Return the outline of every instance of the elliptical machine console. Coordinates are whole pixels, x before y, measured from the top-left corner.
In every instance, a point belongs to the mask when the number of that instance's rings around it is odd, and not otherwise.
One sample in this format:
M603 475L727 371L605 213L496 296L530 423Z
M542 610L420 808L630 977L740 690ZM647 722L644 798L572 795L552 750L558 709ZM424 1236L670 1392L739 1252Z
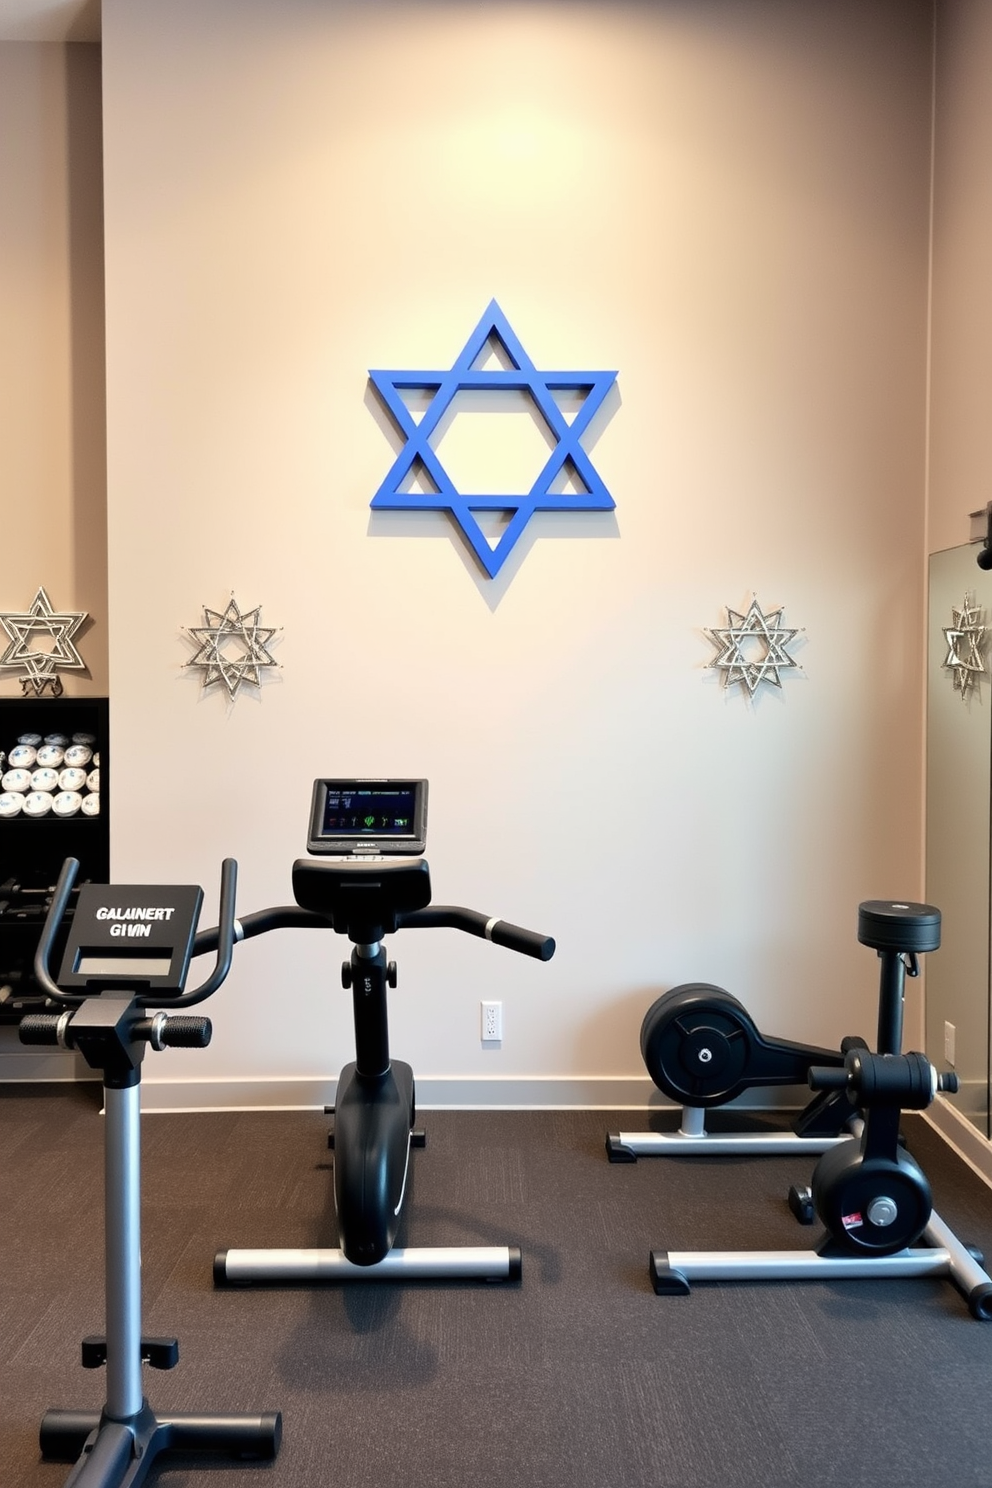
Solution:
M415 1132L415 1082L411 1066L390 1056L386 989L397 984L396 964L387 960L382 940L400 929L438 927L458 929L546 962L554 954L554 939L463 907L431 905L430 871L426 860L418 856L426 844L427 781L323 778L314 783L308 840L311 857L297 860L291 873L295 905L262 910L239 920L239 939L286 927L333 929L352 941L351 956L342 966L342 985L352 993L356 1057L340 1071L333 1110L334 1192L339 1248L267 1250L231 1249L217 1253L213 1273L217 1285L280 1282L439 1278L514 1280L521 1275L521 1255L517 1246L402 1248L395 1245L403 1215L410 1148L423 1145L422 1133Z
M60 1014L28 1015L18 1026L23 1044L58 1044L78 1051L90 1066L102 1073L105 1105L105 1243L106 1335L86 1337L81 1348L84 1368L107 1367L107 1396L103 1411L49 1410L42 1420L40 1443L44 1457L77 1462L66 1482L76 1488L137 1488L158 1456L167 1451L273 1459L282 1436L279 1412L250 1415L155 1415L143 1394L141 1366L170 1369L179 1361L176 1339L142 1336L140 1269L140 1074L146 1048L205 1047L212 1037L210 1019L173 1012L201 1002L220 986L229 971L234 940L235 862L229 859L223 864L219 929L205 943L194 940L204 893L198 886L82 886L56 985L48 970L52 948L78 873L78 861L66 860L35 955L35 977L50 999L64 1009ZM206 949L217 949L214 970L196 991L184 992L191 957Z

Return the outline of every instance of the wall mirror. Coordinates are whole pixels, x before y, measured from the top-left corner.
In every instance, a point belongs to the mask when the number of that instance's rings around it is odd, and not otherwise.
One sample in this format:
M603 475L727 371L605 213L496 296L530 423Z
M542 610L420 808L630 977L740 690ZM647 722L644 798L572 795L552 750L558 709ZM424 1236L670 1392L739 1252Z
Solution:
M939 952L926 958L926 1053L941 1068L952 1066L960 1079L959 1093L948 1098L985 1138L990 1137L990 1012L992 964L992 789L992 573L978 569L979 544L971 543L931 555L929 577L926 823L926 899L942 911L942 943ZM970 653L970 637L954 635L956 619L970 596L981 612L976 621L991 628L983 638L986 673L966 680L962 668L949 663Z

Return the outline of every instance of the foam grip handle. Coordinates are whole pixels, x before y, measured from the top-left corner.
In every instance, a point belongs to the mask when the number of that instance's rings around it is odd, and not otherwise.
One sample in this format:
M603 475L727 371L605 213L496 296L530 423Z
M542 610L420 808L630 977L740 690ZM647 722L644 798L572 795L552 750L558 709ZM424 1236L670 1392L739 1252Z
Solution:
M493 943L547 962L554 955L556 944L554 939L515 925L500 919L492 926L489 936Z
M18 1030L20 1042L27 1045L56 1045L58 1041L58 1027L60 1020L59 1015L39 1014L29 1014L21 1019Z
M162 1042L165 1046L196 1048L203 1048L209 1045L212 1034L211 1020L206 1017L176 1014L167 1018L162 1034Z

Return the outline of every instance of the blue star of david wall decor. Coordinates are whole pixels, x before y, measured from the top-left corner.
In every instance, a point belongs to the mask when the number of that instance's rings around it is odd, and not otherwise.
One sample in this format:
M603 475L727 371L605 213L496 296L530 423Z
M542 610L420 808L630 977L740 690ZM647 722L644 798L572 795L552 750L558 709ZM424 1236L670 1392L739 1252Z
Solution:
M566 512L610 511L616 505L580 441L616 379L616 371L539 372L493 299L449 371L369 371L370 378L406 441L371 502L372 510L448 510L489 578L495 578L532 516L537 511ZM507 389L528 392L557 443L528 492L462 495L455 487L430 441L457 394L463 390L493 392ZM494 546L490 546L474 513L487 511L509 513L511 518ZM431 394L426 410L415 420L402 395L413 390ZM554 395L563 392L584 395L577 412L569 422ZM496 343L500 343L511 366L486 368L477 365ZM425 473L434 491L402 490L404 484ZM584 489L555 492L552 485L566 479Z

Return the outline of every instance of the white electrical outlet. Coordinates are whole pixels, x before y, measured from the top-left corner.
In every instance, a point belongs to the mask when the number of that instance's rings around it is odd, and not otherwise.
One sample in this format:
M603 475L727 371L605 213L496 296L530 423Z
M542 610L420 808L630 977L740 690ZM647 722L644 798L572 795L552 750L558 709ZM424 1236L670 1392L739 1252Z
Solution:
M956 1026L952 1023L945 1020L944 1027L944 1059L953 1069L955 1062Z
M481 1038L484 1043L501 1042L503 1035L502 1001L482 1001L481 1006Z

